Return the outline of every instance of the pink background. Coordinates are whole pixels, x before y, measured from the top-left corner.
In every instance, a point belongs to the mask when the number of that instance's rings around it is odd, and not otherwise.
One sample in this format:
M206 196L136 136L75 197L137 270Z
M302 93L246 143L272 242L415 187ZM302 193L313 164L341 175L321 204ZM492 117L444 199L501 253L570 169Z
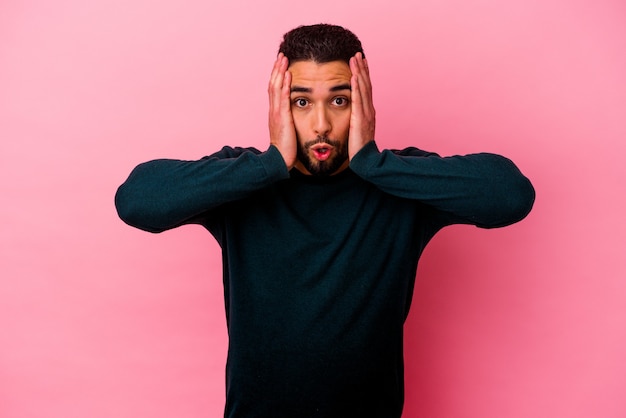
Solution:
M556 0L296 1L5 0L0 3L0 217L0 416L6 418L219 417L223 409L226 338L218 246L203 229L191 226L154 236L125 226L117 217L113 204L114 191L138 162L161 157L196 159L227 144L267 148L267 82L281 34L295 26L323 21L345 25L361 37L370 60L378 115L378 142L381 147L415 146L445 154L491 151L509 156L534 183L538 195L534 210L524 222L505 229L487 231L467 226L450 227L437 236L424 255L418 275L413 308L406 326L406 418L626 417L626 221L626 171L622 156L626 150L626 4L621 0Z

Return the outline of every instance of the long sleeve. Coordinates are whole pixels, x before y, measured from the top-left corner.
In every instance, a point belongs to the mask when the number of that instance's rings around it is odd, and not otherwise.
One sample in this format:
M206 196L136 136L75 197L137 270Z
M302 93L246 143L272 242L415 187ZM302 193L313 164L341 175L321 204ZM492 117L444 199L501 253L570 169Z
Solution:
M115 196L115 204L120 218L129 225L151 232L159 232L192 222L198 216L225 203L236 200L279 180L289 178L289 173L279 152L275 147L271 146L268 150L262 153L252 148L238 148L224 147L221 151L197 161L188 161L163 159L150 161L139 165L131 173L126 181L119 187Z
M461 156L443 157L411 147L401 151L384 150L380 152L375 143L371 141L351 160L350 167L355 173L389 194L419 201L432 207L445 215L445 223L465 223L487 228L506 226L522 219L531 211L535 197L535 192L531 183L510 160L499 155L484 153Z

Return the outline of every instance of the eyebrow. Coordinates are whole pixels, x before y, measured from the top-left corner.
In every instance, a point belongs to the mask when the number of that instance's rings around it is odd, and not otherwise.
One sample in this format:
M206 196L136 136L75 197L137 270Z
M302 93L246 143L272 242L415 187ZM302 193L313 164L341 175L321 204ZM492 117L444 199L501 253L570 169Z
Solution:
M312 89L307 87L296 86L292 86L290 91L292 93L296 92L301 93L312 93ZM328 91L333 92L345 90L351 90L351 85L347 83L343 84L331 87Z

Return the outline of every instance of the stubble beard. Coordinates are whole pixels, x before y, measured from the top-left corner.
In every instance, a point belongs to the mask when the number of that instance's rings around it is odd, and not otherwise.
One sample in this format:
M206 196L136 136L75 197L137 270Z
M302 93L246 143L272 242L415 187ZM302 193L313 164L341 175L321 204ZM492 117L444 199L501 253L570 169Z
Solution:
M314 140L308 141L303 144L298 141L297 154L297 158L311 175L323 177L332 175L341 167L348 158L348 141L343 141L332 140L326 137L318 137ZM309 148L318 143L326 143L334 147L334 151L336 154L324 161L320 161L311 156L310 157Z

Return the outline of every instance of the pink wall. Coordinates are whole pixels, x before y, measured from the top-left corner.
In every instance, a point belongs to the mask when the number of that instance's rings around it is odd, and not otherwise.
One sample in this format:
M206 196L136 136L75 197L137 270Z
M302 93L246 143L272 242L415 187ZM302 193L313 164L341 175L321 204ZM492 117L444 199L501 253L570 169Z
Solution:
M626 352L625 165L619 159L626 149L626 6L622 0L483 0L401 1L321 0L316 2L258 1L4 0L0 5L0 214L0 416L8 418L219 417L222 410L226 341L218 247L200 227L187 227L155 236L132 229L118 220L113 205L114 191L137 162L159 157L196 159L226 144L266 147L267 80L281 34L296 25L324 21L346 25L360 35L370 59L378 114L378 143L384 147L417 146L444 154L490 151L510 156L534 182L538 198L533 212L525 221L509 228L488 231L459 226L447 229L433 241L422 260L412 312L406 327L407 399L404 418L625 417Z

